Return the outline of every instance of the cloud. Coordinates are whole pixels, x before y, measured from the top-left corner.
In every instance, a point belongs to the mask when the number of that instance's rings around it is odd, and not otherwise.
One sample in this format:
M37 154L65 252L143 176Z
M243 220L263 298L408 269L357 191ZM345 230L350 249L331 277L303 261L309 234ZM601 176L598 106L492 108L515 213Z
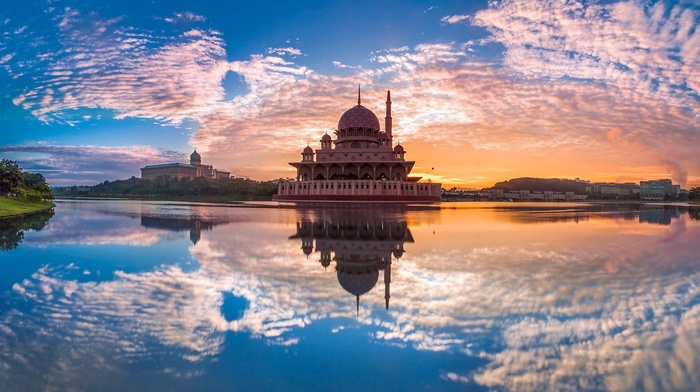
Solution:
M173 14L173 17L167 17L163 19L165 21L169 23L186 22L206 22L206 17L192 13L191 11L186 11L184 12L178 12Z
M291 47L286 47L284 48L268 48L267 53L269 54L273 54L281 56L286 55L292 56L294 57L299 56L303 54L299 49Z
M698 11L686 5L671 5L661 2L651 5L631 1L600 4L596 2L582 3L505 1L491 4L490 8L474 14L473 24L487 29L497 41L505 45L505 65L527 77L573 78L608 81L632 94L646 95L654 94L678 106L697 106L700 87L695 69L700 63L700 34L697 30L699 17Z
M59 17L58 32L62 50L41 53L39 64L17 61L10 67L10 75L20 75L18 84L35 76L25 73L38 64L44 70L30 89L14 97L13 102L31 112L37 118L45 123L81 121L74 109L83 108L104 108L116 112L116 118L137 117L154 119L163 123L177 125L186 119L197 119L223 98L222 80L228 66L222 62L224 55L223 42L218 33L204 30L184 28L169 36L158 35L151 31L125 26L121 18L103 19L94 14L83 15L76 10L68 9ZM187 13L179 16L192 20L198 19ZM32 36L25 36L24 40L31 40ZM19 38L17 45L25 44Z
M0 152L13 154L20 162L24 171L42 173L52 186L80 184L94 185L105 180L122 179L132 176L139 176L138 168L148 164L183 161L185 156L180 152L140 145L107 147L103 146L75 146L53 145L46 143L31 143L22 145L8 146L0 146Z
M472 16L468 15L449 15L451 16L446 16L442 18L441 17L441 21L449 24L453 24L465 21L470 21Z

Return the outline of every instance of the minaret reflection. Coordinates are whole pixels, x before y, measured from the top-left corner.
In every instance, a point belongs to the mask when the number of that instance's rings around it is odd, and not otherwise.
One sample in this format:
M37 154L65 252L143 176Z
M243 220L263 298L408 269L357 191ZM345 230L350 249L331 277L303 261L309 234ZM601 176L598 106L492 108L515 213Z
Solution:
M404 243L414 241L405 218L394 215L363 214L358 211L339 211L327 212L316 217L300 217L296 225L296 234L288 238L301 241L301 249L307 257L315 251L320 253L319 263L326 269L334 261L338 281L343 289L355 296L357 311L359 315L360 297L373 289L378 282L380 270L383 274L385 307L389 309L392 258L398 259L404 255Z

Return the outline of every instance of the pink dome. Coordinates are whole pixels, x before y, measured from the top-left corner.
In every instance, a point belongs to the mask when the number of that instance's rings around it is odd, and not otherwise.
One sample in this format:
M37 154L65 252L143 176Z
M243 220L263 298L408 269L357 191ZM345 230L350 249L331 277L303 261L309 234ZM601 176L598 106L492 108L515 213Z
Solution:
M338 124L338 130L346 130L350 128L361 128L379 131L380 129L379 121L376 115L370 110L360 105L358 105L346 111L341 117Z
M383 132L381 133L380 133L378 138L382 140L388 140L389 138L387 134Z
M312 153L315 151L309 146L308 146L304 148L303 153L307 154Z
M327 133L323 135L321 141L331 141L331 136Z
M394 152L403 152L405 151L403 147L399 144L397 144L394 148Z

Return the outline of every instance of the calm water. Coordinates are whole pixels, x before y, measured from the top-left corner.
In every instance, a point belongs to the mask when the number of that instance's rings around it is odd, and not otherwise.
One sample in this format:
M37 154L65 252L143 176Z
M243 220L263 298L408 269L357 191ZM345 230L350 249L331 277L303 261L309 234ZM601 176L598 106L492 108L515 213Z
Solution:
M680 207L553 204L442 203L442 209L396 209L248 208L206 205L121 201L59 201L54 213L0 222L0 391L71 390L82 391L181 390L303 391L308 390L514 390L583 390L644 391L695 390L700 383L700 223L697 212Z

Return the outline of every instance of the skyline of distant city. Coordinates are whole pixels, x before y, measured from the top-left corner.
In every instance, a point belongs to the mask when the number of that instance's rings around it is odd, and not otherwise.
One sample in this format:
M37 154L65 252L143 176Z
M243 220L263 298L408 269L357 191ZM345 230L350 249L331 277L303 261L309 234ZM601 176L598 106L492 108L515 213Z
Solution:
M317 149L321 136L334 131L341 115L356 104L357 84L362 86L362 104L383 119L385 94L391 89L395 137L417 163L412 173L450 188L480 189L501 181L518 177L585 178L593 182L624 182L669 178L686 190L700 185L700 81L700 4L680 1L608 1L572 2L508 0L497 2L320 2L258 4L178 1L162 2L21 2L13 0L0 11L0 79L4 83L0 103L0 156L19 161L25 171L43 173L51 186L86 185L138 176L141 166L182 161L196 148L214 167L261 181L294 176L288 162L299 161L299 151L307 145Z

